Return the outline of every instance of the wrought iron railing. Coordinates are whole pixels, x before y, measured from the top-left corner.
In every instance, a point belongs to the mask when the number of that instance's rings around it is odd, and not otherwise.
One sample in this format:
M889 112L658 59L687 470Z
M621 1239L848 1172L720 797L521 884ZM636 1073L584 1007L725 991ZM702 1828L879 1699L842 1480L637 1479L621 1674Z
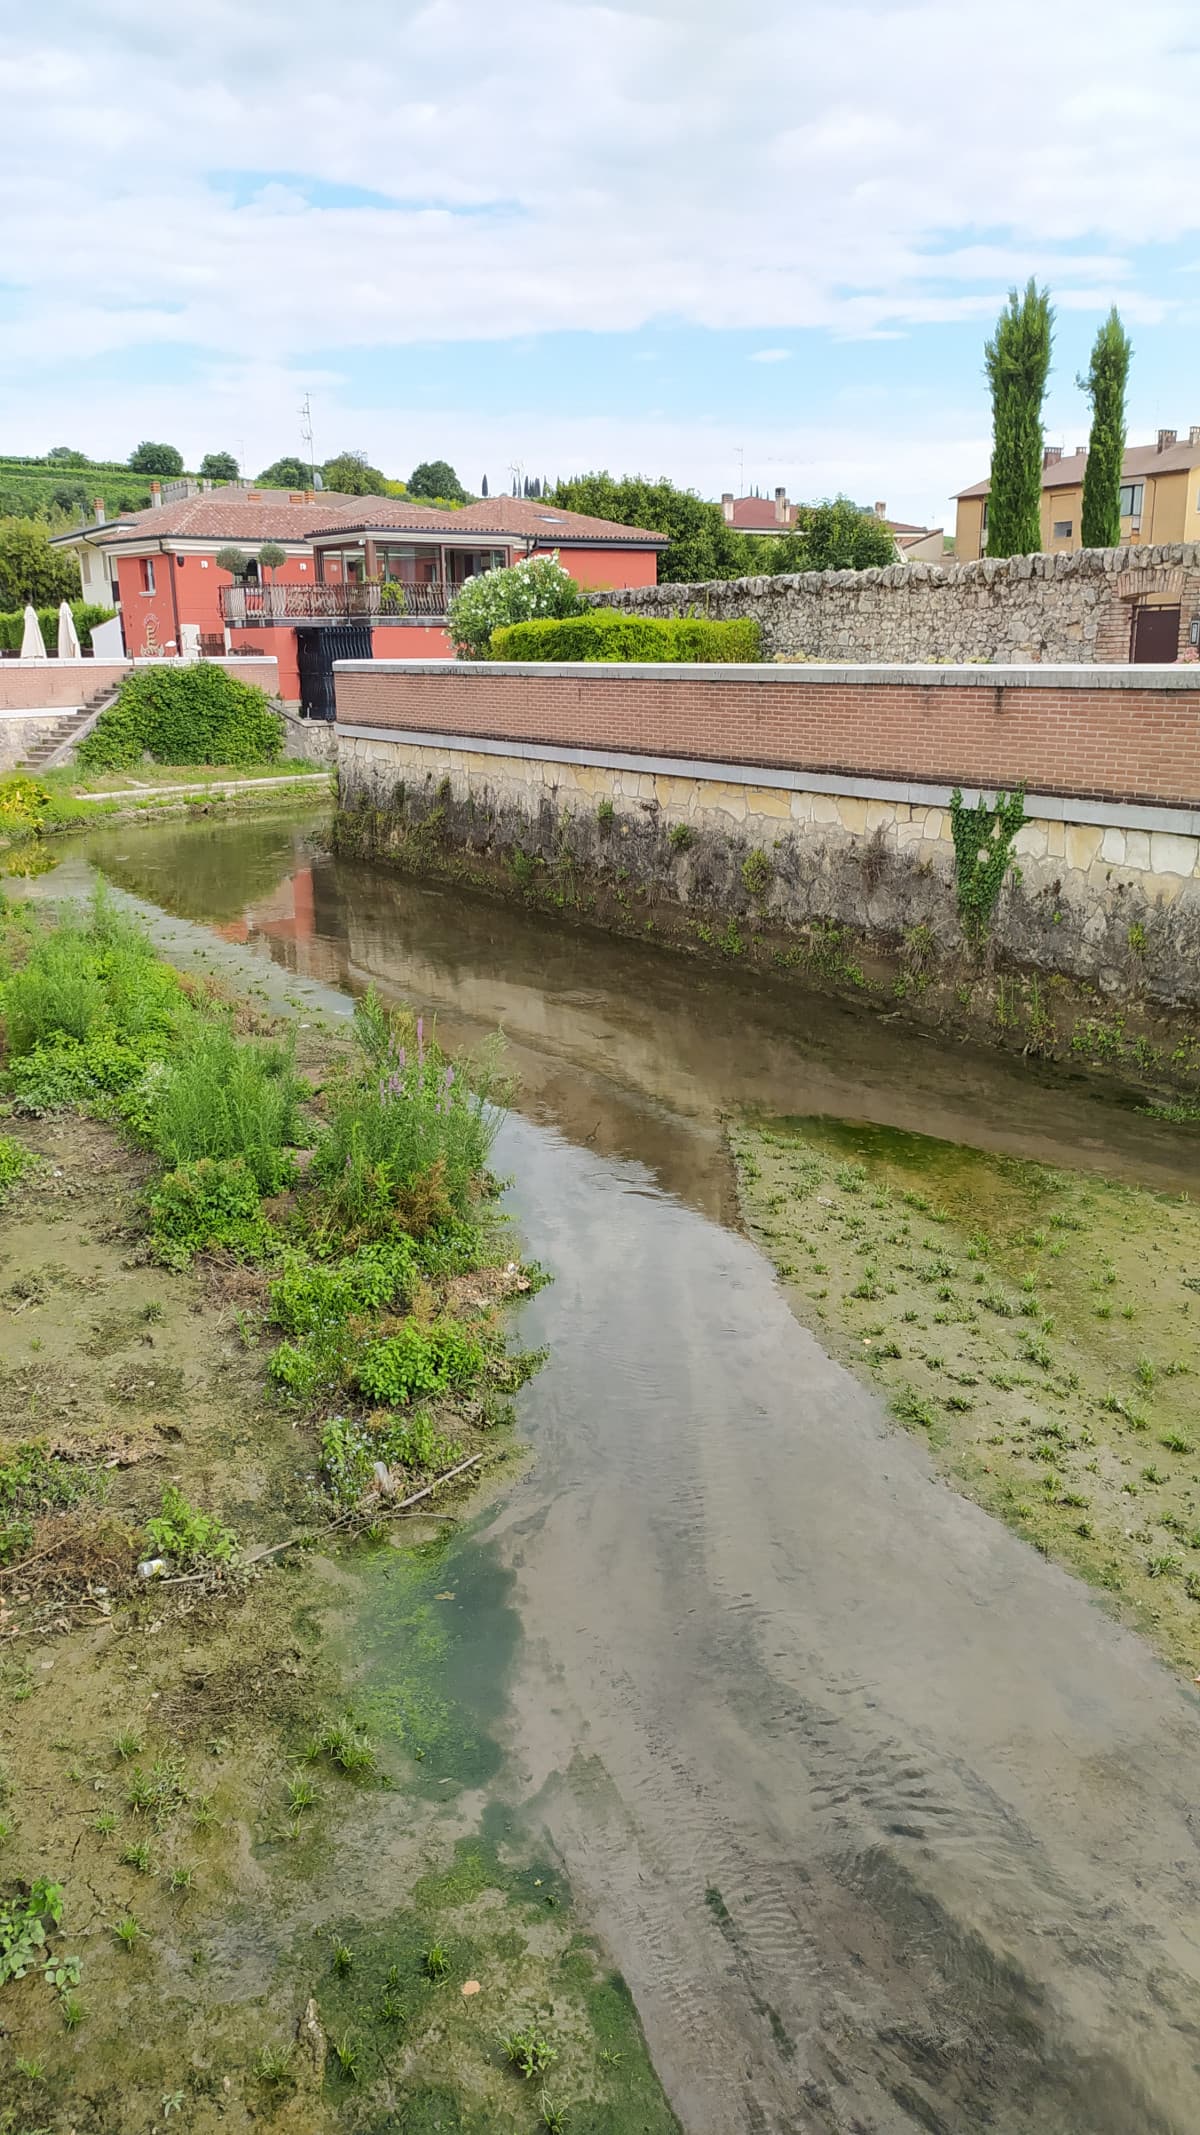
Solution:
M322 584L275 583L260 585L236 584L220 589L223 622L230 625L264 625L294 621L335 621L366 618L383 625L413 617L444 618L448 591L443 583L411 585L395 581L374 581L366 583Z

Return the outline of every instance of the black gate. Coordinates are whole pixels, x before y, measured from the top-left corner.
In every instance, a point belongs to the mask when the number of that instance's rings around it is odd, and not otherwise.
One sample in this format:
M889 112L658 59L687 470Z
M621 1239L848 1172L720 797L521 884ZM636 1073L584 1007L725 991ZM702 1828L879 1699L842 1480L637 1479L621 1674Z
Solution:
M369 623L299 628L296 633L300 689L301 716L333 722L336 713L333 668L334 661L373 658L372 633Z

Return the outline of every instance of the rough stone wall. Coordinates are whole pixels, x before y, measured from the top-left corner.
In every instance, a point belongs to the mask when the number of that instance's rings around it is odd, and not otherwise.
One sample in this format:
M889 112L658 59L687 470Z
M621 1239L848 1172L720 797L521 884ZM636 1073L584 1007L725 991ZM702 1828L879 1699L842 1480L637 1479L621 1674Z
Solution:
M1180 651L1187 649L1191 621L1200 615L1200 544L1175 544L1049 554L944 565L919 563L871 569L623 590L592 596L596 604L654 617L696 612L721 620L753 615L761 623L764 657L851 661L1121 662L1130 658L1132 609L1143 598L1181 605Z
M449 848L506 870L509 887L531 888L554 909L587 917L602 886L604 923L719 942L718 929L770 927L778 944L800 930L845 928L880 951L909 955L916 940L927 958L950 966L963 954L948 811L938 805L737 783L709 774L683 775L488 753L447 744L347 736L339 736L339 788L346 816L370 816L378 828L371 849L383 857L405 845L418 868ZM1026 973L1062 975L1118 1002L1143 1000L1164 1011L1200 1009L1200 837L1034 818L1018 833L1017 866L1003 889L992 927L994 950L1009 968Z

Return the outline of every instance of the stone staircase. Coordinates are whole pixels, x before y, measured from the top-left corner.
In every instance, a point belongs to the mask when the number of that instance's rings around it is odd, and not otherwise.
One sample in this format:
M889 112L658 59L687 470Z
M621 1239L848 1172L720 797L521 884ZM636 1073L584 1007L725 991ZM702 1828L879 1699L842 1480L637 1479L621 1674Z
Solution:
M74 746L91 727L99 716L116 697L118 685L106 685L97 689L77 708L65 713L59 718L42 726L36 740L23 759L22 768L32 773L54 767L70 760Z

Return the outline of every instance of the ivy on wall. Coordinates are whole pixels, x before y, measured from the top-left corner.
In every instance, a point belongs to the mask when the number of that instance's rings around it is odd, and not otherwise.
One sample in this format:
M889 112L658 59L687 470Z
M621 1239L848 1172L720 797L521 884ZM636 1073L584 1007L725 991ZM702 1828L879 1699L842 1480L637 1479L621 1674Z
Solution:
M966 805L960 788L955 787L950 800L950 825L955 854L957 905L965 936L976 948L987 938L1004 879L1012 863L1015 839L1025 821L1024 790L998 794L993 807L981 795L973 808Z

